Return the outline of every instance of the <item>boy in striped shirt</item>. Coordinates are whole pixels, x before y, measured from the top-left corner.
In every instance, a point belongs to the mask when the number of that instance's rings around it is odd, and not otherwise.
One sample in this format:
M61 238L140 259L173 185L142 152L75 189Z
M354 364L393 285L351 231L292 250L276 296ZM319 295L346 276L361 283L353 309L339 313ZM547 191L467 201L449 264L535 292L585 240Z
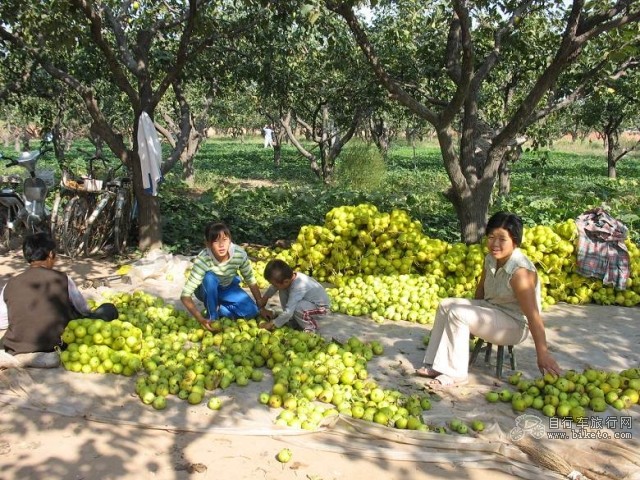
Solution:
M181 294L181 300L185 307L204 328L210 331L214 330L211 323L221 317L236 318L255 318L260 311L256 303L262 303L262 295L255 279L250 261L244 249L232 243L230 230L225 224L213 222L206 226L205 231L206 248L201 251L193 260L191 270ZM193 295L205 304L208 318L204 317L193 301ZM238 271L249 288L256 302L240 287L240 279Z

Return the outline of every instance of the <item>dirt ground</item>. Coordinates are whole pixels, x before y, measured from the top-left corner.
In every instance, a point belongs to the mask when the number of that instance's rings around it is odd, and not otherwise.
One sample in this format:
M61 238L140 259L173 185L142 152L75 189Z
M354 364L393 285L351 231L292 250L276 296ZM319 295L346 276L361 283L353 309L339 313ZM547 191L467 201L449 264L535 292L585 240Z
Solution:
M486 404L484 392L509 385L495 378L495 366L473 366L469 385L442 392L434 398L433 420L477 416L487 421L487 433L460 440L451 435L440 436L443 448L449 440L458 442L460 448L448 453L429 442L433 437L416 437L383 427L365 428L347 423L315 433L301 433L275 429L271 420L273 413L256 402L257 392L266 386L254 386L254 391L231 387L225 394L229 404L236 404L218 419L205 409L195 409L182 402L159 413L142 405L133 392L133 379L111 375L75 374L59 369L48 371L25 370L0 372L0 479L204 479L305 479L316 480L349 479L455 479L559 478L552 469L529 472L520 467L539 467L540 461L511 452L503 434L516 424L515 414L504 404ZM545 313L549 345L562 367L580 370L589 366L613 371L640 366L640 311L636 308L560 305ZM324 337L356 334L364 340L380 339L385 344L385 356L371 362L371 375L389 388L422 389L420 379L411 374L424 355L421 339L429 328L402 322L377 325L366 319L334 314L320 330ZM640 407L624 413L633 419L632 440L602 443L559 441L545 444L576 468L589 470L591 478L640 478L639 441ZM107 286L85 281L112 275L118 267L106 261L80 260L72 263L62 258L57 267L71 274L88 298L110 289L125 290L141 288L177 304L180 286L156 279L129 286L116 281ZM530 338L516 348L519 369L532 378L536 375L534 345ZM0 286L25 265L19 254L0 256ZM293 451L293 461L281 465L274 456L285 446ZM496 452L486 456L482 450Z

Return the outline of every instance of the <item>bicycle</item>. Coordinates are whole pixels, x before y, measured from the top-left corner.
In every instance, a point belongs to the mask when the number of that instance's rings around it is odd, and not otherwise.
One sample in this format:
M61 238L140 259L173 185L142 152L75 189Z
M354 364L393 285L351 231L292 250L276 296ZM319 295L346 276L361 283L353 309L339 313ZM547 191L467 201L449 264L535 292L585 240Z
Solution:
M90 256L107 249L111 245L115 254L122 254L126 249L132 221L132 194L130 178L122 178L107 183L104 189L95 191L78 189L73 191L74 195L66 204L61 222L57 221L61 250L71 258L81 255Z
M132 198L129 178L121 178L107 183L106 189L99 198L96 206L87 221L87 227L83 239L85 255L89 256L103 250L111 242L117 255L125 251L131 224Z
M69 199L64 207L61 219L56 218L55 229L55 234L58 241L59 249L69 257L74 258L78 256L83 252L84 240L84 236L88 219L91 211L95 208L99 192L84 190L80 188L76 189L68 187L61 189L61 196L71 191L73 196ZM58 212L61 207L57 206Z
M104 250L111 245L117 255L125 251L131 227L133 198L131 183L128 177L111 179L120 167L109 169L107 176L108 181L95 180L91 178L73 180L65 170L61 186L56 196L52 212L52 230L58 241L59 249L71 258L81 255L90 256ZM93 162L99 158L106 167L107 163L99 156L93 154L89 160L89 176L93 175ZM71 196L63 207L63 197Z
M77 149L82 153L88 156L88 175L77 179L70 172L68 164L59 161L62 174L60 186L55 196L51 212L51 232L57 242L59 251L71 257L75 257L79 251L82 235L73 235L73 232L84 232L84 226L88 217L88 212L94 209L98 192L102 187L99 181L91 180L94 176L94 163L99 160L106 164L102 156L98 151L92 154L82 149ZM69 222L73 222L73 227L69 227Z

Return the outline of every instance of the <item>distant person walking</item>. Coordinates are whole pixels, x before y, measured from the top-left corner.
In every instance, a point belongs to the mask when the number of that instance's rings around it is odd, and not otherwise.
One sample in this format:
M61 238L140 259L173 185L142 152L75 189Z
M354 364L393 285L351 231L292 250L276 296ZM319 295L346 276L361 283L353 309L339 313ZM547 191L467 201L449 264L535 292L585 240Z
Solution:
M273 131L270 125L266 125L263 129L264 135L264 148L273 147Z

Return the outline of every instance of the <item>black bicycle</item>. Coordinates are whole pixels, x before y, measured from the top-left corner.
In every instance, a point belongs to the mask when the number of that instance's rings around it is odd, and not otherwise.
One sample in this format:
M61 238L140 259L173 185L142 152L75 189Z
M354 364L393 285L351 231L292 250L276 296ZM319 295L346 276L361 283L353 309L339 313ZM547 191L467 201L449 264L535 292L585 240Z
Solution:
M64 173L61 187L56 196L52 210L52 230L58 242L59 248L62 252L71 257L94 255L102 251L111 251L117 254L123 253L126 249L133 219L133 196L131 180L127 177L112 178L121 166L114 169L109 168L105 180L96 180L89 178L73 179L68 173ZM94 162L99 159L106 165L106 161L93 154L88 161L90 174L92 178Z

